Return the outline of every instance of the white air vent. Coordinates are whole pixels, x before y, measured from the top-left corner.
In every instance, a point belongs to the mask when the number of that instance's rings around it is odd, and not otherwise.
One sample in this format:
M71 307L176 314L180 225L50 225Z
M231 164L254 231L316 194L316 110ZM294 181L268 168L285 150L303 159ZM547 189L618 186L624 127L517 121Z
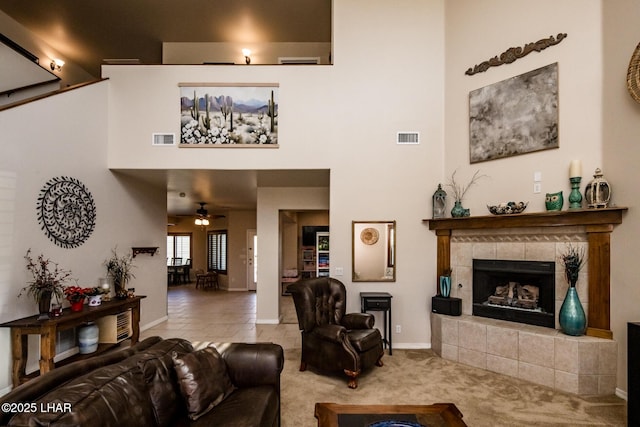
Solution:
M419 136L419 132L398 132L397 135L397 144L418 144L420 143Z
M320 64L320 57L278 57L278 64Z
M152 140L152 145L157 146L170 146L175 145L175 133L153 133Z

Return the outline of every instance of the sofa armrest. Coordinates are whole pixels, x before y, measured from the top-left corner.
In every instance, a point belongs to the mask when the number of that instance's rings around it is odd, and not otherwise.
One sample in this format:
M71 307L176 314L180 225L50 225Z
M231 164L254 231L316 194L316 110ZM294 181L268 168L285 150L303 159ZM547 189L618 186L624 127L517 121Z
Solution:
M263 385L272 385L276 387L279 395L280 391L280 377L284 364L284 353L281 345L270 343L229 343L216 346L226 363L228 372L232 383L239 388Z
M344 327L350 330L355 329L371 329L374 327L375 321L373 314L367 313L351 313L344 315L341 322Z

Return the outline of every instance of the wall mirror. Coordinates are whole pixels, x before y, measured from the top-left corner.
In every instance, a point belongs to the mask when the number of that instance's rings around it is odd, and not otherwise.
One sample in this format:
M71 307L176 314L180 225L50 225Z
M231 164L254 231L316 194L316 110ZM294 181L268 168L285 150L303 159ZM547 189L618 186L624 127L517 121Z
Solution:
M395 221L352 221L352 282L395 282L395 259L396 225Z

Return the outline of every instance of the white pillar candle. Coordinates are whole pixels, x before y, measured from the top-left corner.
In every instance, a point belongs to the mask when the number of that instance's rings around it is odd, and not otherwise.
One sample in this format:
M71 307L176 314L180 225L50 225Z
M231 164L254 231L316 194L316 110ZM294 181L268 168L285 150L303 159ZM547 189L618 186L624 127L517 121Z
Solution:
M581 177L582 175L582 165L580 160L572 160L570 163L569 176L570 178L577 177Z

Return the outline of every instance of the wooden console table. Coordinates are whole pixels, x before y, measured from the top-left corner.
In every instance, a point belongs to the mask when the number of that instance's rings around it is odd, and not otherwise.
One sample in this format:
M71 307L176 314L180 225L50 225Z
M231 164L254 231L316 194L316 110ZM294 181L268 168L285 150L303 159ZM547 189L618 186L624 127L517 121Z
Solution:
M11 329L12 358L13 362L12 371L12 380L15 387L28 380L25 371L28 353L28 344L27 339L28 335L40 335L40 375L55 369L54 359L56 346L57 332L76 327L84 323L94 321L102 317L120 313L130 309L132 313L131 320L132 333L130 338L131 344L135 344L139 338L140 302L146 296L137 296L123 300L115 299L103 302L100 306L91 307L86 304L81 312L72 312L67 308L61 316L41 321L37 320L38 315L28 317L0 324L0 327L6 327ZM101 344L97 352L105 351L118 344ZM67 364L69 359L64 360Z

